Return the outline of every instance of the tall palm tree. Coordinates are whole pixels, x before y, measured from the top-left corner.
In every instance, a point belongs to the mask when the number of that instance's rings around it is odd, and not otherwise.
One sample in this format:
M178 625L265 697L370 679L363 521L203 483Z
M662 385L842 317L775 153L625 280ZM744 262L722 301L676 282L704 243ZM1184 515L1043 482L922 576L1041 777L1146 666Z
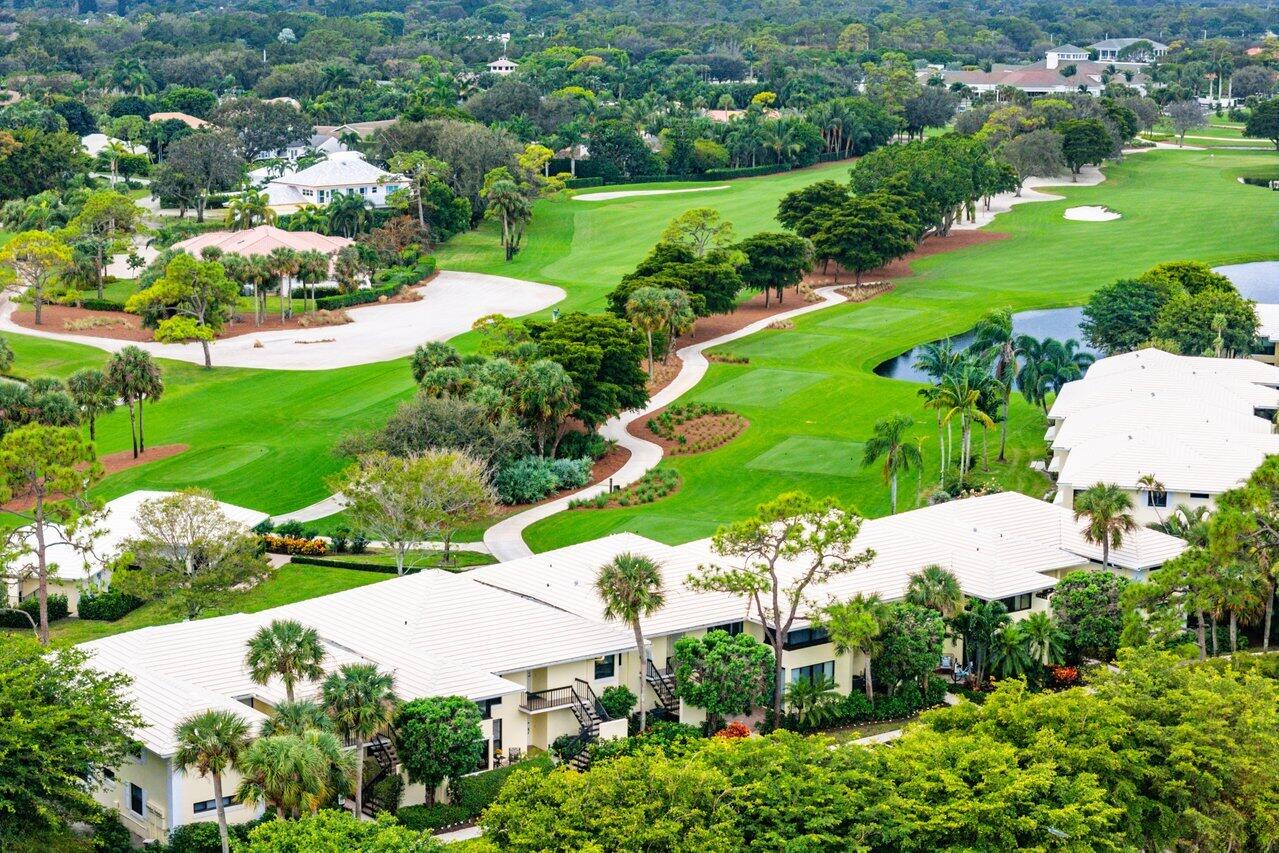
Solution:
M301 266L298 252L285 246L280 246L271 250L266 257L272 273L279 281L280 295L281 323L286 320L286 301L291 300L291 287L287 282L297 274Z
M250 229L260 224L273 224L277 215L271 207L266 193L253 189L246 189L228 203L228 218L233 231Z
M328 218L330 230L348 238L353 238L364 229L369 220L370 203L364 197L354 193L335 192L325 210Z
M596 590L603 604L603 614L606 619L625 622L631 626L635 637L638 666L638 692L641 730L646 727L645 684L647 673L648 659L641 619L660 610L665 602L664 581L660 564L646 556L622 552L599 569L596 579Z
M983 409L981 381L975 370L962 369L943 377L940 387L940 401L943 423L948 424L957 418L960 424L961 440L959 467L959 483L963 483L971 463L971 431L973 423L978 423L985 427L993 427L993 422Z
M294 620L273 620L270 624L259 629L249 640L245 662L254 681L259 684L266 685L273 676L279 676L284 684L288 702L294 702L294 686L301 680L319 680L324 674L322 663L326 655L317 631Z
M864 686L866 698L873 700L874 692L872 672L872 660L879 646L878 639L881 633L885 605L877 594L867 596L860 593L845 602L831 602L819 611L812 620L814 626L825 629L836 652L841 655L859 653L864 656Z
M1109 568L1110 549L1120 547L1126 534L1130 533L1138 527L1132 514L1133 505L1131 497L1126 491L1114 484L1096 483L1074 498L1074 516L1076 521L1087 520L1082 532L1085 540L1093 544L1101 545L1103 554L1103 567Z
M654 369L653 334L666 328L670 310L663 288L641 287L632 292L625 305L626 316L631 324L646 334L647 342L648 376L652 379Z
M323 706L313 700L282 701L274 707L274 713L261 723L260 736L265 737L288 734L299 735L309 729L317 729L323 731L331 731L334 723Z
M1237 637L1238 625L1241 621L1248 625L1265 611L1265 592L1270 586L1265 583L1258 568L1254 565L1238 562L1231 562L1216 569L1213 587L1217 614L1228 614L1231 652L1237 652Z
M873 425L871 437L865 442L862 464L868 466L883 458L883 479L890 484L891 511L895 515L898 505L898 475L922 468L923 462L918 445L911 441L908 433L914 422L910 417L899 413L878 421Z
M339 738L332 732L309 729L298 735L287 734L258 738L243 752L237 765L242 778L236 794L243 803L261 804L274 808L278 817L283 819L300 817L303 812L313 813L348 790L355 773L356 759L354 753L344 749Z
M933 387L920 389L919 393L925 400L926 407L936 410L939 441L941 482L944 487L950 446L944 439L943 426L942 402L939 389L942 378L955 370L962 360L962 354L953 349L950 340L926 344L920 347L913 366L928 376L934 383Z
M328 255L317 250L306 250L299 253L298 262L297 278L305 286L309 286L311 307L315 309L315 285L329 277L330 271L330 259Z
M145 438L143 406L146 399L157 400L163 395L164 385L161 370L149 353L134 344L124 347L111 356L104 371L108 385L129 410L134 459L145 451Z
M1012 308L1005 307L992 310L980 320L974 330L975 336L973 347L994 358L993 376L1002 386L1002 421L998 461L1005 461L1008 418L1011 394L1019 368L1017 357L1016 338L1013 331Z
M211 776L213 786L220 840L222 853L229 853L229 842L222 785L224 772L237 764L248 745L249 726L245 720L233 712L222 710L209 710L185 719L179 723L174 732L177 748L173 758L174 764L184 772L194 768L201 776Z
M527 194L511 179L497 179L485 189L488 215L499 220L502 225L502 244L507 262L512 259L517 251L523 228L532 214L532 206Z
M955 574L951 571L937 564L931 564L910 576L906 596L906 602L935 610L947 620L963 609L966 599Z
M1137 489L1139 493L1143 493L1162 494L1166 492L1164 485L1153 473L1148 473L1140 476L1137 481ZM1159 525L1163 523L1163 518L1157 506L1154 506Z
M1030 653L1040 664L1060 664L1064 659L1067 635L1052 617L1045 611L1035 611L1020 621L1019 626Z
M355 742L355 813L357 818L363 814L363 778L365 743L391 722L397 701L394 692L394 677L378 670L376 664L344 664L338 671L329 675L322 687L325 707L344 737Z

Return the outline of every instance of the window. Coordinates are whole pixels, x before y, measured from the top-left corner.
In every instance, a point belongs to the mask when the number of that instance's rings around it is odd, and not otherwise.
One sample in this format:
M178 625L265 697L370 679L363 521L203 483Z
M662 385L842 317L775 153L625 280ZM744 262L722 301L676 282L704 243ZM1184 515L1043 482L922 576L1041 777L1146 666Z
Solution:
M145 793L143 789L130 781L129 786L129 807L132 812L140 816L145 816Z
M1000 601L1010 613L1030 609L1032 605L1033 595L1028 593L1000 599Z
M610 655L605 657L596 659L594 663L594 677L596 680L613 678L615 674L616 664L616 655Z
M216 799L210 799L205 801L195 802L193 805L193 813L198 814L216 810ZM223 808L229 807L235 804L234 796L223 796Z
M1166 491L1146 491L1146 506L1162 508L1167 506L1167 495Z
M789 681L793 683L805 679L814 682L821 678L834 679L834 660L821 663L791 669Z
M104 778L113 782L116 778L115 771L109 768L105 768L103 771Z
M482 700L476 703L480 710L483 719L491 719L493 714L493 708L501 705L501 698L495 698Z
M502 719L495 719L492 723L492 746L494 750L501 750L503 745Z
M741 634L744 629L744 621L737 621L713 626L707 628L707 633L714 631L723 631L733 636Z
M362 186L359 189L359 193L362 197L363 196L367 195L367 188Z
M1206 500L1210 499L1210 494L1203 492L1190 492L1189 497L1193 499Z
M828 633L824 628L811 628L798 629L788 632L784 645L785 650L796 649L809 647L822 644L828 641Z

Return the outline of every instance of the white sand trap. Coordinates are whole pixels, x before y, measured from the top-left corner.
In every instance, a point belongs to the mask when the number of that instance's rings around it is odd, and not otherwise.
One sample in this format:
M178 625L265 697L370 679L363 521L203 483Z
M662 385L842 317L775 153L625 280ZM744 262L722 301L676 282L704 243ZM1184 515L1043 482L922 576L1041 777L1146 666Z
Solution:
M1097 222L1111 221L1121 218L1121 214L1110 210L1102 206L1080 206L1067 209L1063 214L1065 219L1074 221Z
M323 370L390 360L410 355L417 346L427 340L447 340L470 329L474 321L493 312L515 317L546 309L566 296L560 287L485 274L443 271L421 289L422 299L412 302L370 305L346 309L353 322L345 325L304 329L272 329L269 322L258 332L215 341L212 345L212 362L216 366L293 370ZM113 353L132 342L59 332L52 326L37 331L20 326L11 320L15 304L7 298L0 305L0 330L17 334L56 339L93 346ZM147 342L136 344L157 356L203 364L200 344L167 344Z
M583 194L573 196L573 200L584 201L601 201L631 197L703 192L728 189L730 185L720 185L718 186L677 189L647 190L612 191Z

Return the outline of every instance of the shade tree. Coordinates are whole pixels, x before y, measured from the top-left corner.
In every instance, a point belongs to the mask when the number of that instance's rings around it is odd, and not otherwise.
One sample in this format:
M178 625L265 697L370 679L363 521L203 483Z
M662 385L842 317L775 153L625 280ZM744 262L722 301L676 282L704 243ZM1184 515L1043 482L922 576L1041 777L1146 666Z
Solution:
M424 784L426 806L434 805L438 786L448 779L455 779L475 771L484 757L485 742L479 708L473 700L458 695L415 699L398 706L393 723L397 746L397 753L410 781Z
M38 325L42 324L42 308L51 296L51 288L72 265L72 252L69 246L57 237L45 231L27 231L14 236L0 250L0 285L7 290L30 298L34 309L34 322Z
M784 288L798 285L813 265L813 248L810 242L800 237L782 232L760 232L736 244L735 248L746 256L746 262L738 270L745 287L765 293L765 306L768 306L771 294L775 292L779 303L783 300Z
M691 706L703 709L714 727L715 722L726 717L750 713L753 709L766 703L777 694L777 704L782 700L781 690L773 679L775 651L748 633L731 634L721 630L712 630L699 637L682 637L674 643L675 695Z
M150 287L131 296L124 306L129 313L142 313L157 306L162 306L172 313L158 324L155 333L156 340L171 343L175 342L198 341L203 349L205 368L212 368L210 344L231 316L238 301L238 288L236 282L227 276L224 266L216 261L200 261L184 253L173 258L165 269L165 274Z

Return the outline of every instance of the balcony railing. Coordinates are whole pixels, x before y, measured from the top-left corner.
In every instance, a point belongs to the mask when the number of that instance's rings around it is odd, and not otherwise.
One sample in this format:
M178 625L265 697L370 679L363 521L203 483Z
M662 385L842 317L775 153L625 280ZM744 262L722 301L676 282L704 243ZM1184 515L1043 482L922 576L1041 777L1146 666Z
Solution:
M527 712L536 712L571 706L576 700L574 687L570 685L538 691L527 691L525 699L520 708Z

